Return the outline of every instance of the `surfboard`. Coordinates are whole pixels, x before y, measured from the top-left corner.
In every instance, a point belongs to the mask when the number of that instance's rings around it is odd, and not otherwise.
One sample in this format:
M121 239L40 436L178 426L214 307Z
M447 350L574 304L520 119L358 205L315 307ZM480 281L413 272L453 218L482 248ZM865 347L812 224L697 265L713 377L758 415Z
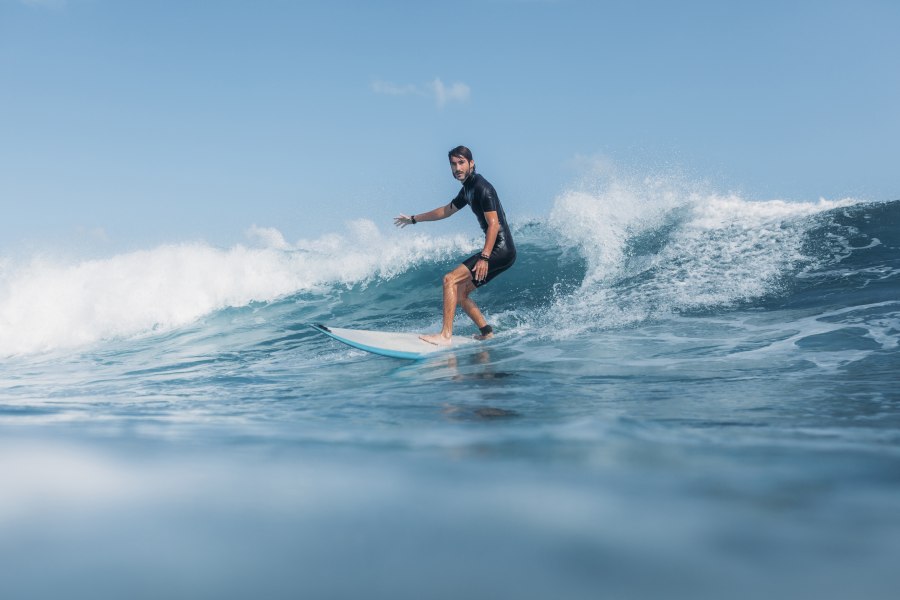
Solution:
M439 352L475 343L475 339L459 336L453 336L451 346L439 346L425 342L419 338L417 333L389 332L340 328L312 323L311 327L338 341L355 348L379 355L402 359L419 360Z

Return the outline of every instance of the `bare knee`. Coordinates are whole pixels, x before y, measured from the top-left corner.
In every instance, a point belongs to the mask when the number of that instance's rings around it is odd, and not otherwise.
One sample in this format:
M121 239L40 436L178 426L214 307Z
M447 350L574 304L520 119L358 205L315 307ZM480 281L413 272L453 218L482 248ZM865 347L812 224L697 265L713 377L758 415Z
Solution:
M444 287L458 287L461 294L467 286L463 276L462 276L457 272L455 270L444 275L443 282Z

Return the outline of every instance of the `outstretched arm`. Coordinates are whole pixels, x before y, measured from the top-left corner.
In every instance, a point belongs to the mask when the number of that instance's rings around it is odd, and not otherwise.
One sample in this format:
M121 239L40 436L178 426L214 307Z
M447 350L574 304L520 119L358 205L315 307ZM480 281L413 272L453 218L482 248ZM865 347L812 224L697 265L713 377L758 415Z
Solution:
M414 215L406 215L402 214L394 218L394 225L402 228L408 225L414 224L421 221L435 221L444 219L452 215L459 210L452 202L444 206L439 207L428 212Z

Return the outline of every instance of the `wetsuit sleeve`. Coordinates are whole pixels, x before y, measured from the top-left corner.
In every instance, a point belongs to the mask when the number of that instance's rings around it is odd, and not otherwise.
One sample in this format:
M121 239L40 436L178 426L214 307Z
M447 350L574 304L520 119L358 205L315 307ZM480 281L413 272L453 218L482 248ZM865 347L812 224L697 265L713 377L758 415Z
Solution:
M481 186L479 190L479 203L482 212L494 212L498 211L499 203L496 192L490 184Z
M461 189L457 196L450 203L458 210L462 208L468 204L465 198L464 189Z

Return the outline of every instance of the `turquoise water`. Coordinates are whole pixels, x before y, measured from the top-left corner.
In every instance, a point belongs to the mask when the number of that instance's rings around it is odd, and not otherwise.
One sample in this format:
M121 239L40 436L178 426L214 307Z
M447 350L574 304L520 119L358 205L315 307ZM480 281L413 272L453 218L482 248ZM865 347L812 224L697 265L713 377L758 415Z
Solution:
M635 202L614 190L564 194L545 218L516 224L518 264L476 296L499 335L489 343L418 362L385 359L347 348L309 329L309 323L409 331L438 329L439 276L479 244L477 237L429 235L426 229L390 233L365 220L323 238L288 244L276 230L256 229L252 243L227 249L181 243L96 260L0 260L0 591L4 598L656 598L893 598L900 581L894 564L900 548L900 228L900 202L754 202L727 196L663 193L648 187ZM475 333L461 315L456 333Z

